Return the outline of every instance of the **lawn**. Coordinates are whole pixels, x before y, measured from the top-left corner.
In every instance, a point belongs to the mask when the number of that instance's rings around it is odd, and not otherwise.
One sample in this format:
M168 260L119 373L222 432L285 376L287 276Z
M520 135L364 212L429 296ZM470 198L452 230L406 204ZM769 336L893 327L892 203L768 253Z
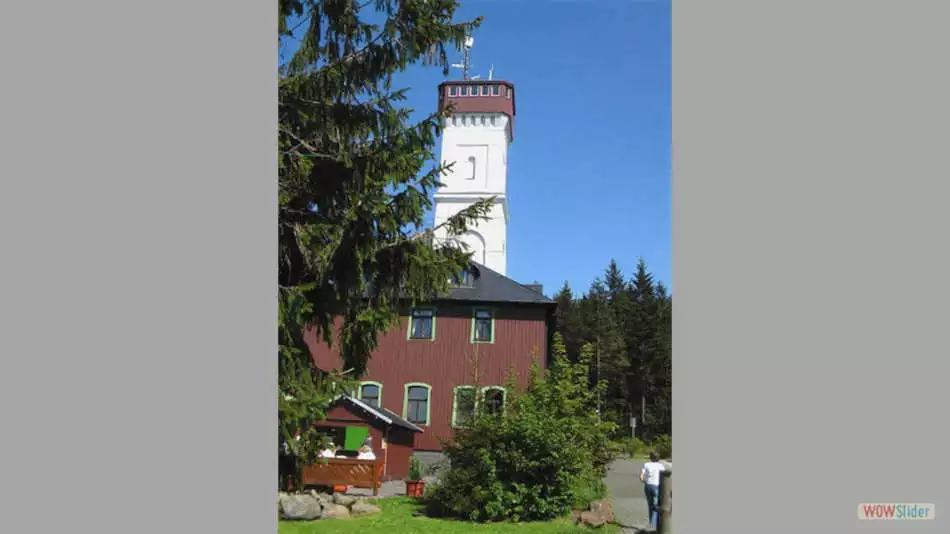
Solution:
M475 524L461 521L428 518L416 516L419 507L414 500L404 497L397 498L381 499L375 503L382 508L383 512L374 516L350 519L338 519L310 521L280 522L278 526L278 534L354 534L358 533L413 534L420 532L444 533L446 534L475 532L489 534L521 533L544 534L565 534L587 532L596 532L604 534L617 534L620 528L615 525L608 525L595 529L588 529L575 526L567 519L548 522Z

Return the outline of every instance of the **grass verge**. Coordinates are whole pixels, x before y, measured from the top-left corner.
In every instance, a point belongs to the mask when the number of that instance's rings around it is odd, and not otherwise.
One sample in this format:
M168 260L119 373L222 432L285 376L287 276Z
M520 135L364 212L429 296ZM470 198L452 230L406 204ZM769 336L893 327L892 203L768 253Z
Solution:
M358 533L413 534L420 532L427 532L451 534L475 532L489 534L523 533L540 534L557 534L586 533L618 534L620 530L616 525L606 525L595 530L573 525L569 519L563 519L547 522L478 524L455 520L429 518L421 515L421 506L417 501L404 497L377 500L376 504L384 511L378 515L359 518L309 521L281 521L278 525L278 534L354 534Z

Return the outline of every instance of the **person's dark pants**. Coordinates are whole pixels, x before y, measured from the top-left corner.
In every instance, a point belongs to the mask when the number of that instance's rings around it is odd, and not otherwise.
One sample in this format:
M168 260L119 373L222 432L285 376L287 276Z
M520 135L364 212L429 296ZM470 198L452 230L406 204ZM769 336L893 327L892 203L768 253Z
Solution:
M657 524L658 509L659 503L659 485L645 484L645 494L649 510L650 523L653 528L656 528Z

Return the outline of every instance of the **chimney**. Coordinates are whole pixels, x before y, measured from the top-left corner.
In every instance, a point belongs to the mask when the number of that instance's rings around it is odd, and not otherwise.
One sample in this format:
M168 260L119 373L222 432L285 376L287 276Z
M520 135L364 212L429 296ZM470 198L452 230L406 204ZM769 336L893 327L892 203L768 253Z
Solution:
M526 287L538 293L539 294L543 295L543 285L538 283L534 283L532 284L525 284L525 288Z

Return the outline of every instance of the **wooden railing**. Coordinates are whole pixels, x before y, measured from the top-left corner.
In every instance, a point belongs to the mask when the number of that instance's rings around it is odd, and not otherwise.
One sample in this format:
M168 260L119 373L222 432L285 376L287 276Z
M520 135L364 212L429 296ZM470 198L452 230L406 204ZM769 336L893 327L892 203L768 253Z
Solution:
M302 469L302 485L307 486L333 486L338 485L351 486L359 488L372 488L374 496L377 496L384 470L384 463L381 459L371 460L366 460L331 458L324 461L319 461Z

